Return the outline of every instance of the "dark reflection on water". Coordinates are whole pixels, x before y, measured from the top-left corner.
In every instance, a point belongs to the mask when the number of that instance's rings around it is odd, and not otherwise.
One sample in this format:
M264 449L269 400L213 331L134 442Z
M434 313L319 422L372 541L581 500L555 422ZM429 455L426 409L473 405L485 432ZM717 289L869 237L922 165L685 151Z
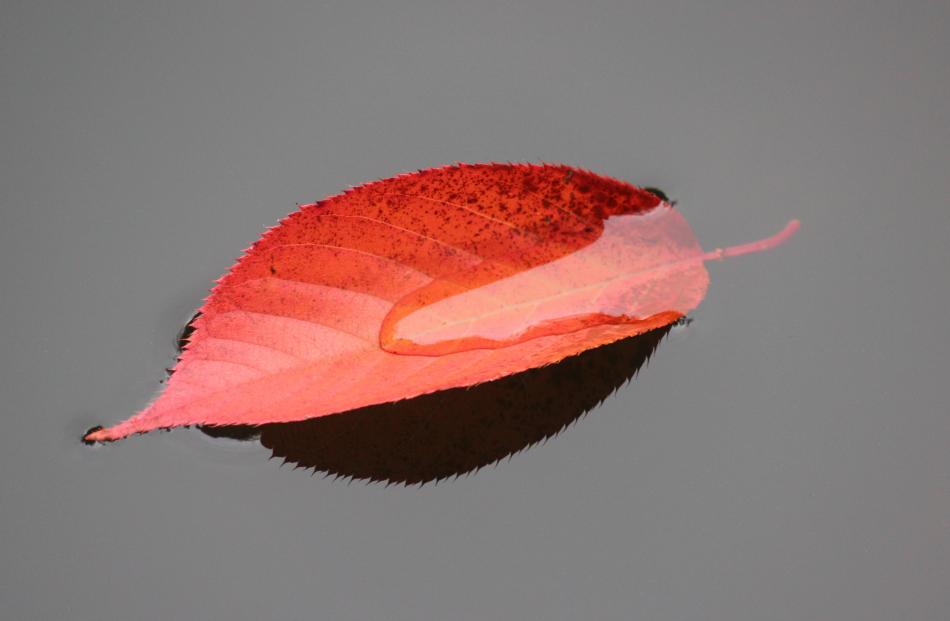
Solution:
M210 436L260 441L274 456L297 465L330 475L407 484L422 483L468 473L498 461L554 435L601 402L637 373L669 332L668 327L582 353L557 364L531 370L470 388L452 389L394 403L371 406L344 413L293 423L270 424L261 426L202 427L202 431Z

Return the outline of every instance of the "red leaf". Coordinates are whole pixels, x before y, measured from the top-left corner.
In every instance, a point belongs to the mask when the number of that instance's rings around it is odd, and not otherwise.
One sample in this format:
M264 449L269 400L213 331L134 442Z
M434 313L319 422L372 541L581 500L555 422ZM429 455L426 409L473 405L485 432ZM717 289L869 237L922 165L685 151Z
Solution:
M767 249L785 241L799 225L794 220L776 237L705 254L683 217L655 193L568 166L481 164L432 169L371 183L298 210L260 238L220 281L200 310L194 331L163 394L143 411L116 426L88 433L87 441L115 440L137 432L190 424L227 425L298 421L451 388L469 386L558 361L570 355L675 322L702 301L709 281L703 261Z

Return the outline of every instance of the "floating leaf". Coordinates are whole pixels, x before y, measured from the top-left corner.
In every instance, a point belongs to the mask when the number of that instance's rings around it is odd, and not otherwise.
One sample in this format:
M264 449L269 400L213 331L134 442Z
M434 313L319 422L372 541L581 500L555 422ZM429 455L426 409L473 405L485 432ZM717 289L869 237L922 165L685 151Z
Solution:
M481 164L432 169L371 183L299 209L259 239L220 281L199 311L190 339L163 394L142 412L113 427L89 432L88 441L116 440L133 433L184 425L257 425L304 420L452 388L470 386L556 362L586 350L670 324L701 303L709 281L703 261L772 248L788 238L798 226L794 221L773 238L723 250L704 253L682 215L656 193L568 166Z

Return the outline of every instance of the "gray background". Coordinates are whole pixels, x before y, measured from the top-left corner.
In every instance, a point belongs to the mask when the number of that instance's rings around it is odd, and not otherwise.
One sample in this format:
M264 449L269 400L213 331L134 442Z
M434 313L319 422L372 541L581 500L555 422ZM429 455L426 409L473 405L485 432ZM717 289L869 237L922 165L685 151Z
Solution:
M0 14L0 365L0 615L5 619L507 619L936 620L950 617L950 407L947 402L950 289L949 7L946 1L836 2L327 2L323 3L57 2L4 0ZM708 248L773 234L792 216L804 222L799 236L777 252L710 265L713 286L692 325L676 330L637 379L560 436L471 476L420 488L337 482L280 466L259 446L212 440L190 429L142 436L109 447L86 448L77 439L88 426L123 419L149 400L173 357L175 336L211 283L252 240L294 207L367 180L457 160L561 161L667 190Z

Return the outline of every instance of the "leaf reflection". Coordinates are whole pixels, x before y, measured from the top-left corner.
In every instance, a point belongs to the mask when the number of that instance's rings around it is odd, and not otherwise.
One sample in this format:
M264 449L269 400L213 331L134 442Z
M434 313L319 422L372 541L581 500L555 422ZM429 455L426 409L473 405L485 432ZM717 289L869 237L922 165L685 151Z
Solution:
M276 457L300 467L340 477L407 484L424 483L473 472L551 437L588 412L635 375L647 361L669 331L668 327L594 349L546 367L538 368L473 387L448 390L390 404L377 405L299 422L271 424L260 426L202 427L202 431L212 436L259 440Z

